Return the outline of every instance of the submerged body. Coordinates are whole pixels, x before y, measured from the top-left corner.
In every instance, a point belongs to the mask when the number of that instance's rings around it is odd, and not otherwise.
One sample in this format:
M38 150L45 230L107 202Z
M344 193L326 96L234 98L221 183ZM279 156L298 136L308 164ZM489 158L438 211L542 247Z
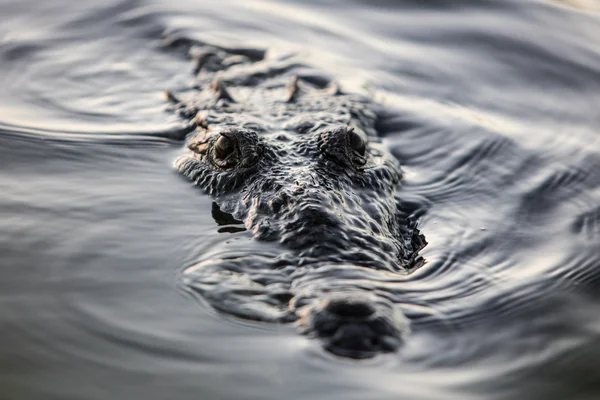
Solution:
M419 262L418 251L427 244L394 195L401 178L400 164L387 150L377 133L378 106L360 95L342 93L333 82L289 57L270 57L258 50L217 48L182 38L169 38L169 47L186 49L196 62L197 84L188 91L167 95L177 111L192 122L192 130L187 139L187 152L175 162L179 171L213 197L216 203L213 213L242 221L255 239L280 243L285 251L275 258L238 257L205 259L186 271L187 282L204 296L214 308L246 318L271 321L296 322L304 333L321 338L326 349L338 355L361 358L396 350L400 344L406 323L394 300L374 284L382 273L402 273L411 269Z

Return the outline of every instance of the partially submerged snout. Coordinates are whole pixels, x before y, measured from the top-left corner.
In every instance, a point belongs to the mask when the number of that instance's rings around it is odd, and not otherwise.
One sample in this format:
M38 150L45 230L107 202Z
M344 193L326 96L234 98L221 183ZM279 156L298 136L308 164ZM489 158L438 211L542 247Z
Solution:
M299 265L284 253L277 255L271 252L277 248L263 248L264 254L235 256L236 251L234 242L229 249L229 253L209 253L207 259L186 269L183 274L186 286L201 294L215 309L244 318L255 320L285 323L295 322L300 332L310 338L317 339L326 350L339 356L360 359L372 358L381 353L389 353L398 350L409 331L409 323L399 307L390 300L385 288L363 287L370 277L373 283L384 279L387 272L351 263L331 264Z
M369 293L334 293L319 298L297 309L298 320L297 324L303 333L320 339L327 350L337 355L360 359L372 357L379 353L392 352L396 351L401 344L403 336L408 330L408 322L402 313L395 309L394 305L387 301Z

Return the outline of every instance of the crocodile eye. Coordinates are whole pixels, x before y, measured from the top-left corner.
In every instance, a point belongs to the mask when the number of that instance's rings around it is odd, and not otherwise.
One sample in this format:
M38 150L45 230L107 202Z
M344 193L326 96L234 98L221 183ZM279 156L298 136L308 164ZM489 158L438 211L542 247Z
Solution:
M226 137L228 136L221 135L217 140L214 145L214 153L215 159L219 161L223 161L235 151L235 144L233 139Z
M367 164L368 158L367 146L368 142L367 136L359 129L357 133L351 126L340 126L322 132L319 138L319 150L323 153L325 157L336 162L341 165L361 169Z
M255 132L247 130L233 128L220 132L217 138L213 136L210 146L209 162L220 169L227 170L242 170L250 167L256 163L262 153L258 136Z
M353 130L348 130L348 139L350 147L356 152L359 156L364 157L366 152L366 138L362 135L358 133Z

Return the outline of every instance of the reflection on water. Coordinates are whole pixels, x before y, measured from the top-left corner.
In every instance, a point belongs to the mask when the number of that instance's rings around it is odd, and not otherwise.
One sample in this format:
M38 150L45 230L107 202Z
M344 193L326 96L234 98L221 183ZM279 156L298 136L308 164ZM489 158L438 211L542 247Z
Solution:
M600 101L600 22L595 14L546 2L448 2L444 1L310 2L115 2L79 3L66 1L37 4L7 1L0 4L0 86L0 308L0 399L212 398L370 398L383 399L506 398L597 398L600 392L598 298L600 279L600 144L597 105ZM377 284L386 285L411 323L411 332L399 353L361 362L344 361L323 352L317 344L297 335L293 326L248 322L217 313L181 283L181 272L208 255L235 252L257 256L277 250L259 247L241 227L213 208L212 200L180 178L171 166L183 147L176 138L183 123L166 111L162 90L189 86L191 64L160 49L160 34L165 31L177 31L215 41L299 52L307 61L339 79L345 88L367 91L393 111L380 128L406 175L398 197L415 208L430 245L422 252L428 263L410 275L388 275Z
M563 4L567 6L573 7L577 9L580 9L584 11L600 11L600 3L596 0L554 0L559 4Z

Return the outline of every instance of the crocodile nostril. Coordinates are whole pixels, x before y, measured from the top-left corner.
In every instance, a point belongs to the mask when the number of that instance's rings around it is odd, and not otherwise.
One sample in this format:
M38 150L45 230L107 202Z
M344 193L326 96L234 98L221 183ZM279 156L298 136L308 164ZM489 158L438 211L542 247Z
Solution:
M331 344L330 349L335 353L345 353L361 351L370 351L378 345L378 340L369 329L368 327L361 324L351 323L340 327L331 339Z
M325 308L329 312L343 318L366 318L374 314L376 310L374 306L364 301L359 300L337 299L329 302Z

